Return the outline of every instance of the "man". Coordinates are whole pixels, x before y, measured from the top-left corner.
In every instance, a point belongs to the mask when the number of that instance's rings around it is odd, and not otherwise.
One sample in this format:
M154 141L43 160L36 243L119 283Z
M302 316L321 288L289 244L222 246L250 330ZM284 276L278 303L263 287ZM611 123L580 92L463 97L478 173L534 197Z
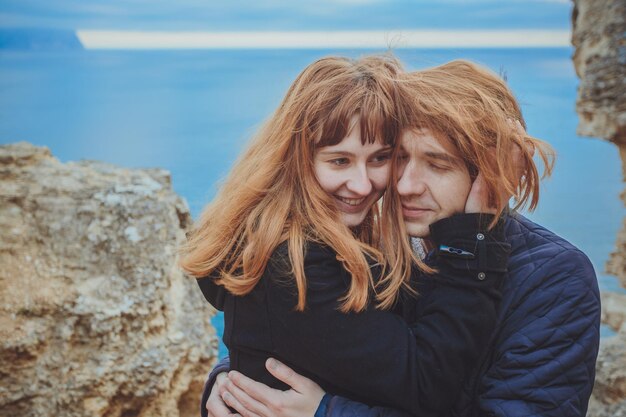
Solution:
M495 201L502 210L506 239L511 245L507 276L503 284L498 324L491 341L469 378L464 379L460 397L451 407L450 416L585 416L595 374L595 362L599 343L600 303L596 277L588 258L579 250L562 238L507 208L507 202ZM477 172L485 177L485 187L494 200L499 199L494 191L498 184L510 190L520 208L526 202L531 210L538 204L538 172L532 157L535 148L544 161L546 172L550 171L549 150L543 143L526 135L511 134L512 120L522 120L517 102L502 80L478 66L462 61L456 61L442 66L409 74L402 81L410 108L397 166L398 184L388 197L392 202L396 191L408 234L420 239L428 254L426 261L455 248L434 247L430 241L431 224L461 211ZM221 390L228 404L233 405L244 415L296 415L306 402L291 401L296 396L320 399L315 385L274 361L274 374L295 389L281 394L265 390L237 373L227 380ZM401 411L369 406L326 394L317 410L316 416L403 416ZM404 302L403 313L408 320L414 319L429 304L429 290L433 280L426 279L416 284L420 295L414 302ZM521 184L517 182L520 172L512 162L511 151L516 144L522 152Z

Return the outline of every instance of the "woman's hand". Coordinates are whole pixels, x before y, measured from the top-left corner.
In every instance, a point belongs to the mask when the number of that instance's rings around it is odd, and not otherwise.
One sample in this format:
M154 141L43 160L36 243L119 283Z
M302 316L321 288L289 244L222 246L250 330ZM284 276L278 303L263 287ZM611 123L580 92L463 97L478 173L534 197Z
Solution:
M273 376L290 386L291 390L283 391L274 389L253 380L236 371L229 372L228 377L220 387L220 391L222 398L226 404L234 409L244 417L313 417L324 395L324 391L313 381L300 375L277 360L271 358L266 361L266 367Z
M235 415L231 413L222 399L219 392L222 385L227 378L227 372L223 372L218 374L208 399L205 405L208 412L208 417L225 417L232 416Z

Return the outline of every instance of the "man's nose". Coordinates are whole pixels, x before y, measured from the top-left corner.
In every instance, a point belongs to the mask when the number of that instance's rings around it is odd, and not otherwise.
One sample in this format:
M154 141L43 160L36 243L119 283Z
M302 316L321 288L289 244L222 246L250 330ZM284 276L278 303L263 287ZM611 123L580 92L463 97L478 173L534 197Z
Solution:
M426 190L426 186L422 176L418 168L415 164L410 164L405 167L399 180L397 185L398 193L402 196L418 195L422 194Z

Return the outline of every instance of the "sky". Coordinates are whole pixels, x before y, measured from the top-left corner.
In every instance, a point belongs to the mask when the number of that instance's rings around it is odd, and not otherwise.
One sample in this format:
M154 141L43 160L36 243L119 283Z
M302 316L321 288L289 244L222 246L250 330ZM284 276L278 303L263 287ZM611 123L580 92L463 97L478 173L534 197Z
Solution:
M174 31L188 30L195 31L323 30L460 29L569 29L572 4L570 0L325 0L302 1L268 0L232 0L224 1L202 0L109 0L105 2L98 0L2 0L0 8L0 28L5 30L38 28L70 30L143 30Z

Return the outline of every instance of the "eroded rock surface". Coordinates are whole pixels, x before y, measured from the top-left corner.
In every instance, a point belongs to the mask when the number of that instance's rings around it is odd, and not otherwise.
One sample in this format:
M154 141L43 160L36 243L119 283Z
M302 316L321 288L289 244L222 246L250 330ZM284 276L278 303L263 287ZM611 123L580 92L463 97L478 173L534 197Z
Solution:
M573 31L572 42L575 48L574 63L580 82L578 91L577 108L579 116L578 134L603 138L621 145L626 145L626 3L622 0L575 0L573 14Z
M618 234L616 241L616 250L611 254L607 263L607 272L617 277L620 282L622 287L626 287L626 217L623 221L622 229ZM626 205L626 195L622 192L622 200ZM626 161L622 160L623 167L626 167ZM626 144L624 148L626 151Z
M572 19L573 23L572 42L575 48L573 60L580 82L578 90L577 111L579 116L578 133L582 135L603 138L617 144L622 161L623 171L626 175L626 3L622 0L575 0ZM608 272L617 276L626 287L626 222L617 238L616 251L612 254L607 267ZM626 205L626 192L621 197Z
M588 417L626 417L626 298L626 294L604 292L602 296L602 322L618 333L614 336L602 339L596 367L596 378L593 393L590 401Z
M602 298L602 322L607 325L616 332L622 332L626 334L626 294L608 292L604 292L601 294Z
M623 171L626 179L626 3L622 0L574 0L572 42L575 48L574 63L580 82L578 91L577 108L579 117L578 134L602 138L617 144L622 161ZM603 322L617 331L617 335L602 340L597 365L597 374L588 415L592 417L610 417L626 416L626 327L625 323L626 309L626 296L618 294L603 294ZM617 276L622 285L626 287L626 221L617 238L616 249L607 263L607 271ZM626 202L626 193L622 193L622 201Z
M596 367L596 378L587 416L590 417L613 417L626 416L626 348L626 332L622 331L613 336L608 338L602 339Z
M130 170L96 162L59 163L47 149L20 143L0 147L0 416L195 416L203 380L212 363L216 350L215 333L209 321L212 312L192 279L183 276L176 266L176 251L191 218L185 202L172 191L169 174L162 170Z

